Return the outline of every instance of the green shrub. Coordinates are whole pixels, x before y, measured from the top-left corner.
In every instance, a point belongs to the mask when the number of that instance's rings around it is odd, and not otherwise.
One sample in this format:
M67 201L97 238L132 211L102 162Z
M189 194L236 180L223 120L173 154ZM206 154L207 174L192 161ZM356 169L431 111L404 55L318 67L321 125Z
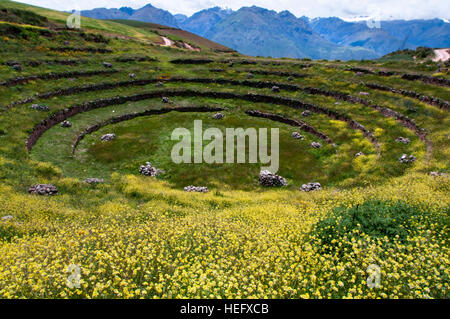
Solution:
M340 241L345 235L349 236L353 236L354 230L358 230L360 235L363 233L368 235L372 238L380 238L387 237L390 239L397 239L402 242L406 241L407 237L410 232L414 228L413 223L414 218L419 218L424 216L426 213L417 207L411 206L402 201L392 202L385 202L377 200L372 200L354 207L340 206L333 209L329 217L318 222L312 232L320 239L322 246L333 247L333 240Z

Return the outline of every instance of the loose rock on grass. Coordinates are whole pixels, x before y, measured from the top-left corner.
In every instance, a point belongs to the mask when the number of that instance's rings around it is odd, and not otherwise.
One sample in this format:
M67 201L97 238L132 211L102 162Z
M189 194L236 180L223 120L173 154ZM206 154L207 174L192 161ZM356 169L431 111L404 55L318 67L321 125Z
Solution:
M62 122L61 125L63 128L70 128L72 125L70 121L65 120L65 121Z
M116 137L117 136L113 133L108 133L110 134L106 134L101 137L101 141L104 142L111 141L115 139Z
M28 191L31 194L43 195L47 196L56 195L58 192L56 186L49 184L38 184L30 187Z
M164 174L164 171L156 168L152 166L150 162L146 162L146 164L145 165L141 165L139 171L141 175L155 177L159 175Z
M416 161L416 157L412 155L403 154L399 159L399 162L402 163L408 164L410 163L414 163L412 162Z
M261 186L270 187L280 187L288 185L286 179L278 175L272 174L270 171L264 170L260 172L259 179L259 183Z
M195 186L189 185L191 186L184 187L184 191L187 192L196 192L205 193L209 191L207 187L199 186Z
M303 184L300 189L301 191L306 192L321 190L322 188L320 183L316 182L310 182L312 183Z

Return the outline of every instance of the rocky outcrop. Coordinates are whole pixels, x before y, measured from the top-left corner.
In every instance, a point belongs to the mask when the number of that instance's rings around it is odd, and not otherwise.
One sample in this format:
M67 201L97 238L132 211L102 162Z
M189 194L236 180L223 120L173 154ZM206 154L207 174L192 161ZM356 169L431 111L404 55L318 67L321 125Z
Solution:
M398 161L401 163L408 164L412 163L416 161L416 157L412 155L403 154L399 159Z
M66 128L70 128L72 125L73 124L69 121L66 120L61 123L61 127Z
M146 162L146 164L145 165L141 165L139 171L140 174L146 176L155 177L161 175L165 173L163 170L153 167L150 162Z
M59 194L57 189L54 185L48 184L36 184L38 185L31 186L28 191L31 194L43 195L48 196Z
M273 174L266 170L264 170L260 172L259 179L259 183L261 186L268 187L280 187L288 185L286 179L278 175Z
M316 182L310 182L312 183L303 184L300 189L301 191L306 192L321 190L322 188L320 183Z
M193 186L192 185L184 187L184 191L187 192L192 192L207 193L209 191L207 187L201 186Z
M395 140L395 141L399 143L405 144L409 144L411 142L409 138L399 137Z
M50 109L47 105L43 104L32 104L31 107L32 109L40 111L49 111Z
M100 139L102 142L106 142L114 140L116 137L117 136L113 133L111 133L103 135Z
M103 180L105 179L93 178L87 178L87 179L83 181L88 184L98 184L106 182Z
M449 175L443 172L433 171L431 172L430 173L431 176L436 178L439 177L446 177Z

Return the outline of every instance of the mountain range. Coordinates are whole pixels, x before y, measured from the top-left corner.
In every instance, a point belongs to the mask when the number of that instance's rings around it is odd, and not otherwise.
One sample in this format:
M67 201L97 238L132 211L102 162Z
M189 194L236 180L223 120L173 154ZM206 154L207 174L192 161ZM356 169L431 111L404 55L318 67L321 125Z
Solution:
M414 49L420 46L436 48L450 47L450 24L440 19L420 20L403 20L381 21L373 26L364 21L351 22L335 17L310 19L306 17L298 18L288 11L277 12L254 6L250 7L244 7L236 11L226 10L216 7L200 11L189 17L181 14L172 15L171 13L148 4L140 9L125 7L114 9L99 8L91 10L85 10L80 13L84 16L99 19L125 19L156 23L186 30L236 50L246 55L322 59L339 59L343 60L358 59L373 59L400 49Z

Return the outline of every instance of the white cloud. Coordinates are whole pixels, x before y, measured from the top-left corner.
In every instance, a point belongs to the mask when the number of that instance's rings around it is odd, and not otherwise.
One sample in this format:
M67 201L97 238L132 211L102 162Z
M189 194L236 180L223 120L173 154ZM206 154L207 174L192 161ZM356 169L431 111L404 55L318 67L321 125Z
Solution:
M226 7L236 10L243 6L250 6L254 5L277 11L288 10L297 16L320 17L338 16L344 18L352 18L356 16L368 16L381 19L422 19L435 18L450 19L450 1L446 0L313 0L196 0L134 0L130 1L124 0L72 0L68 1L52 0L21 0L21 2L59 10L84 9L90 9L102 7L111 8L117 8L123 6L127 6L137 9L150 2L153 6L167 10L174 14L179 13L190 15L200 10L216 6Z

